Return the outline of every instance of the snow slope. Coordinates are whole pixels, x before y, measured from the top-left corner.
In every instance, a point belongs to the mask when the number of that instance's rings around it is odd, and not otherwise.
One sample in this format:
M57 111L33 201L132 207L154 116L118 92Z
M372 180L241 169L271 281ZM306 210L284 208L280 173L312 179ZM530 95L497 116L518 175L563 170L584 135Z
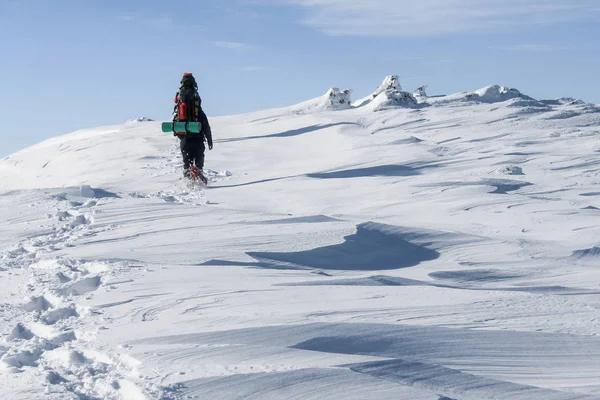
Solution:
M292 107L212 119L216 147L206 155L210 185L202 190L183 183L176 139L160 132L160 122L142 119L122 125L81 131L49 140L0 160L0 333L0 398L21 399L527 399L600 399L600 224L599 107L570 99L538 101L511 89L493 85L475 92L419 98L417 104L401 102L390 93L402 93L398 83L351 107L350 92L330 91L325 96Z

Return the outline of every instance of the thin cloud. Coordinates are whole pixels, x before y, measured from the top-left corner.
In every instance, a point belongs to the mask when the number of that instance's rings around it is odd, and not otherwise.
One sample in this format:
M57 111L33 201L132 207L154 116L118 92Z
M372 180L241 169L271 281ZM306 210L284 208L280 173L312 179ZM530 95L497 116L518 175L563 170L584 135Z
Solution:
M155 18L145 19L143 22L148 25L154 28L160 29L164 29L175 28L177 27L173 19L169 17L163 17L159 18Z
M244 71L263 71L267 69L267 67L263 66L254 65L252 66L245 66L241 69Z
M240 42L222 41L214 41L213 44L218 47L234 50L239 50L246 49L249 47L245 44Z
M307 9L308 15L302 22L331 35L378 36L427 36L473 32L514 32L514 28L520 28L584 20L595 20L600 18L597 12L598 6L597 0L421 0L417 1L411 0L272 0L278 4L296 5Z
M529 52L535 52L539 53L561 51L569 49L567 47L548 44L517 44L515 45L508 45L490 46L490 49L506 51Z
M152 16L144 15L141 13L136 13L129 15L121 15L116 18L125 23L130 23L145 27L148 27L157 30L168 30L172 31L184 29L198 31L204 31L206 28L196 25L189 25L184 27L179 24L171 16Z

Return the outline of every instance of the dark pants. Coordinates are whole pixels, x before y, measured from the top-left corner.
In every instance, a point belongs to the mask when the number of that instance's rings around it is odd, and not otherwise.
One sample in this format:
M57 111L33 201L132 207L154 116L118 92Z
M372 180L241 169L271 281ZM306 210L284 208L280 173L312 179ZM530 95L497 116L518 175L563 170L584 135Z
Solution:
M184 175L188 176L190 167L194 165L201 170L204 168L205 150L204 138L200 135L192 136L188 135L186 136L180 137L180 146L183 158L184 168Z

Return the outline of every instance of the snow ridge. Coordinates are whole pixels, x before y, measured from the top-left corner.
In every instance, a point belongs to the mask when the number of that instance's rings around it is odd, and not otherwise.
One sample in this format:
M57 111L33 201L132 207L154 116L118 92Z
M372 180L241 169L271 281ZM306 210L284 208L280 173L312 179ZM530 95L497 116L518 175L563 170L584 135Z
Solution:
M540 109L547 110L549 106L564 105L583 105L579 101L564 98L553 101L544 101L540 102L522 93L516 89L498 85L490 85L472 92L464 92L446 96L437 96L429 97L426 91L427 85L422 85L412 93L403 91L398 75L388 75L373 93L352 103L350 97L352 90L341 91L336 88L332 88L323 96L297 105L292 107L295 113L302 114L332 110L343 110L351 108L369 107L367 109L375 112L403 108L411 108L462 102L493 103L506 102L511 100L520 101L517 105L522 106L536 107Z

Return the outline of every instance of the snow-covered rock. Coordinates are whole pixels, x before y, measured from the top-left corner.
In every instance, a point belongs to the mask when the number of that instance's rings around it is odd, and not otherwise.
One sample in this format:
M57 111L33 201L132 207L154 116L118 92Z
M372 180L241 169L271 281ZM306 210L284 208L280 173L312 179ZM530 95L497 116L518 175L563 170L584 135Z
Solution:
M372 101L368 104L367 108L376 111L380 111L398 108L413 107L418 105L417 99L410 93L395 89L390 89L381 93Z
M129 120L125 123L133 123L146 122L150 122L154 121L153 119L146 117L141 117L136 119L130 120Z
M351 89L341 90L338 88L331 88L322 96L296 105L292 107L293 111L301 114L321 111L334 110L342 110L351 108L351 99L352 91Z
M381 85L371 94L351 104L355 107L360 107L368 104L374 100L378 96L383 93L387 91L392 90L402 91L402 89L398 75L387 75L384 79Z
M428 96L426 92L427 86L428 85L423 85L419 87L413 92L413 96L418 99L421 100L425 100Z

